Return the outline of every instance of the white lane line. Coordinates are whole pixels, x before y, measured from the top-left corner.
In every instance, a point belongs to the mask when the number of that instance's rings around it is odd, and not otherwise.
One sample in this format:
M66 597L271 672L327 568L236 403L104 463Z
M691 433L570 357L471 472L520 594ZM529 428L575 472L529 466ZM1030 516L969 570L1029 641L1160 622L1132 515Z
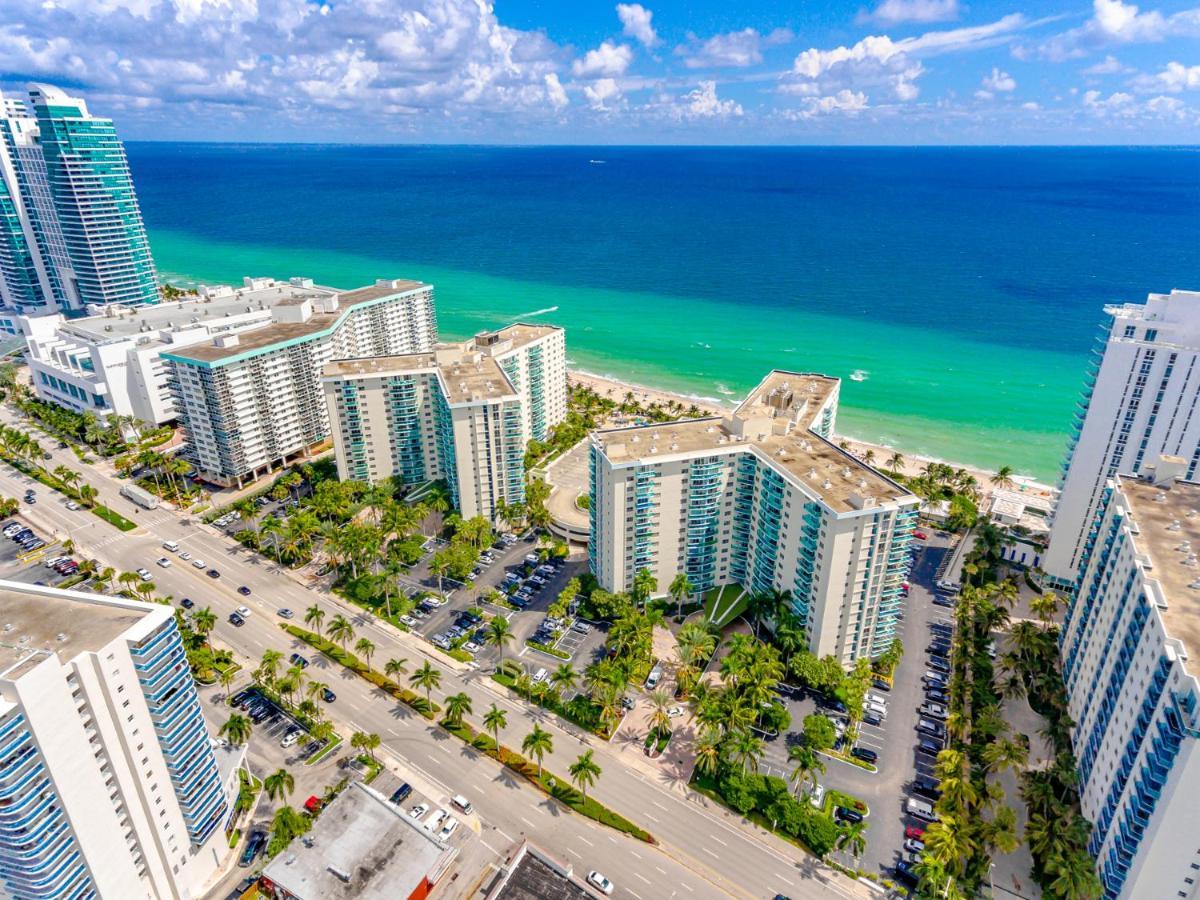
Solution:
M710 838L723 846L729 846L726 842L710 834Z
M690 892L694 894L694 889L685 882L680 882L680 885Z
M520 818L527 826L531 828L535 828L536 826L534 823L522 816L518 818Z
M631 850L630 852L632 856L633 856L638 859L642 859L641 855L639 854L635 851Z
M481 838L481 843L490 851L494 854L499 855L499 851L495 848L490 845L487 841Z
M653 805L657 806L659 808L664 811L669 812L668 808L660 803L656 801L652 800Z
M634 876L638 878L648 885L652 884L648 879L641 875L640 873L634 872Z
M630 889L626 888L627 893L628 893L637 900L643 900L640 896Z
M617 844L619 843L616 838L610 835L608 835L609 839L612 843Z
M497 827L496 829L497 833L501 835L510 842L512 842L515 840L513 838L501 829Z
M589 840L581 836L582 835L577 835L576 838L589 846L594 847L594 844Z
M668 874L665 870L658 866L655 866L656 870L664 876Z
M721 858L717 854L705 847L700 848L709 855L715 859Z
M781 875L775 876L787 884L794 887L796 886L794 882L787 878Z
M580 859L583 857L576 851L572 848L567 847L567 851L570 853Z
M651 821L658 823L660 821L655 817L647 813L643 813L644 817Z
M453 752L446 742L441 742L435 745L449 755L453 755Z
M388 728L390 729L387 729L389 733L395 736L399 736L400 734L399 732L394 729Z

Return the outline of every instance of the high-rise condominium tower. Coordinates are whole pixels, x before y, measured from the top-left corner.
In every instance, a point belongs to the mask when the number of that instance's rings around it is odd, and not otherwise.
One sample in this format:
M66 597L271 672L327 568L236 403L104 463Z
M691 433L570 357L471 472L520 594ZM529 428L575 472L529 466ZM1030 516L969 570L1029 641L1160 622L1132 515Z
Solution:
M125 153L111 120L90 115L85 102L49 85L31 85L29 106L11 97L0 98L0 299L7 307L19 307L28 312L84 309L88 305L155 303L159 299L154 265Z

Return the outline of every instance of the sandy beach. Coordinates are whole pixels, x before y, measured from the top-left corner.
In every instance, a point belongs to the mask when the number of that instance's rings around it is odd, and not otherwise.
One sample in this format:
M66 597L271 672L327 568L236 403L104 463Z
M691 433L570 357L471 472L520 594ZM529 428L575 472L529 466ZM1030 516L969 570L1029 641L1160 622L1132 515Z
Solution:
M569 381L589 387L599 395L611 397L619 402L631 391L637 402L647 404L656 402L665 406L673 402L682 403L686 408L694 405L701 410L701 415L723 415L729 413L740 401L732 401L727 405L596 375L572 369L569 373ZM903 449L860 441L851 436L839 433L835 437L836 442L846 441L852 454L864 460L868 451L874 451L872 464L881 468L898 449L904 459L899 471L906 475L919 475L929 462L938 462L967 470L978 480L981 490L986 494L991 492L993 473L949 460L906 454ZM1024 477L1014 478L1016 489L1035 496L1050 497L1053 493L1052 487Z

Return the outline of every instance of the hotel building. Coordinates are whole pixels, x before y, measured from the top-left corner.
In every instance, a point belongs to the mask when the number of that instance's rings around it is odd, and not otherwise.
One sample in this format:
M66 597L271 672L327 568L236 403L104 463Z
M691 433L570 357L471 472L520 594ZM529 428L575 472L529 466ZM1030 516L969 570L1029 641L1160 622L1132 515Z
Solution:
M465 343L441 345L432 352L333 362L326 366L322 380L341 478L376 482L395 476L408 483L444 478L462 516L494 519L499 503L524 503L524 456L529 439L546 435L566 414L565 332L558 327L518 324L493 332L486 332Z
M221 484L239 484L309 451L330 437L329 417L319 383L323 367L331 360L430 351L437 337L432 286L414 281L379 280L373 286L347 291L307 287L275 302L258 327L214 336L207 342L159 352L168 365L167 376L176 413L186 431L188 443L184 453L205 479Z
M229 851L225 831L243 752L213 747L171 607L4 581L0 588L0 895L16 898L70 897L145 898L153 900L200 897Z
M159 297L155 268L124 149L111 120L90 115L85 102L49 85L30 85L31 109L14 97L0 97L0 301L5 307L33 314L82 309L89 305L158 303Z
M886 651L895 633L919 499L881 473L844 452L828 440L835 423L839 380L825 376L774 370L731 415L595 432L590 439L590 565L601 586L609 591L629 591L638 570L650 570L663 592L678 572L685 573L696 592L734 583L749 592L788 591L813 653L833 655L845 663Z
M1139 474L1144 465L1162 455L1181 456L1187 461L1186 480L1194 480L1200 460L1200 319L1200 292L1174 290L1169 294L1151 294L1145 304L1111 305L1104 310L1113 319L1099 340L1085 379L1085 390L1076 408L1074 429L1062 470L1061 492L1053 518L1050 546L1041 565L1057 586L1072 590L1080 571L1083 547L1094 524L1106 483L1118 474Z
M1106 898L1194 898L1200 873L1200 805L1200 723L1197 719L1200 691L1191 655L1200 651L1200 484L1180 480L1194 464L1190 459L1165 457L1141 466L1141 477L1121 476L1107 481L1099 496L1096 526L1089 531L1081 552L1081 576L1061 630L1060 643L1078 773L1082 812L1094 825L1088 849L1096 859Z

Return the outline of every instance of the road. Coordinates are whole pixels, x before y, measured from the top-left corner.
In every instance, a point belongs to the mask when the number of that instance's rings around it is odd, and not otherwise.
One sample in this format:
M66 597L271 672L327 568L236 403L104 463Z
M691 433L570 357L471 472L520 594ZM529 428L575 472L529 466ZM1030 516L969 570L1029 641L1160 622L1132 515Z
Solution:
M85 511L69 512L60 497L0 463L0 492L18 498L28 486L38 487L39 503L23 511L31 520L73 539L82 552L120 570L148 567L161 595L186 596L219 614L214 641L231 648L249 670L267 648L315 656L279 628L278 609L288 607L300 614L314 602L326 611L326 622L339 613L352 620L359 636L367 636L376 644L375 665L395 656L407 658L412 669L428 659L443 672L440 696L465 691L473 700L475 725L493 701L508 711L508 727L501 734L502 742L516 749L536 721L553 734L555 750L544 759L547 768L562 775L583 749L593 749L604 773L591 794L655 834L660 846L652 848L581 818L369 685L323 659L314 659L308 674L331 685L339 696L329 713L344 731L363 730L381 735L384 751L451 791L469 794L487 825L482 839L497 853L524 835L581 868L605 871L625 896L772 897L781 892L791 897L868 896L865 887L825 868L789 844L747 826L735 815L677 783L660 783L621 762L605 742L511 698L487 676L472 670L459 671L416 638L395 631L335 596L302 586L273 564L198 521L164 509L139 512L119 494L119 484L96 467L83 467L69 450L54 450L49 466L68 465L101 491L101 498L142 526L124 534ZM164 540L173 540L223 574L217 581L178 559L168 570L154 566ZM241 629L228 624L227 615L243 603L253 612ZM252 589L249 598L236 593L241 584Z

